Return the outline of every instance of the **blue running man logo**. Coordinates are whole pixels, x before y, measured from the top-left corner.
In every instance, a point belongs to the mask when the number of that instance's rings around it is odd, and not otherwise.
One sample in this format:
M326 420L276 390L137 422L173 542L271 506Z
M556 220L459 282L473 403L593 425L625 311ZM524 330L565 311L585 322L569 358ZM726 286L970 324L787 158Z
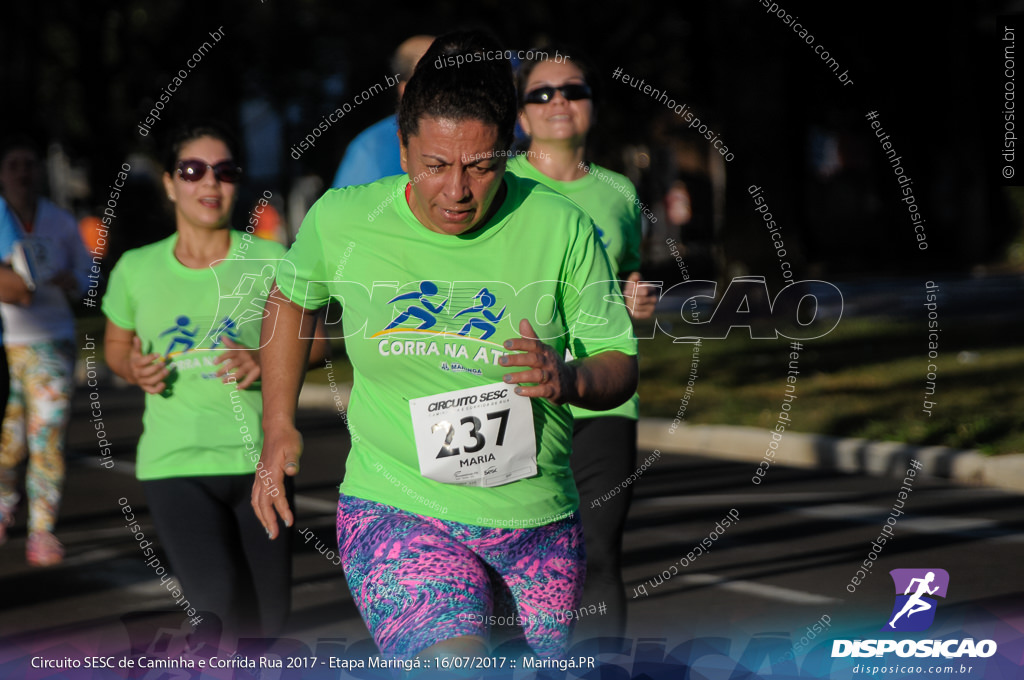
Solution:
M880 630L885 631L918 632L926 630L932 625L936 611L937 601L927 596L934 595L945 599L949 581L949 573L942 569L896 569L889 571L895 586L896 597L889 622Z
M421 281L419 290L399 295L390 300L388 304L404 300L416 300L422 307L417 306L414 304L410 305L384 329L388 330L397 327L412 317L420 320L421 324L416 329L421 330L428 329L435 325L437 320L434 315L440 313L448 302L447 298L435 307L428 299L438 293L438 286L430 281Z
M176 318L175 325L161 333L157 337L162 337L169 334L173 334L164 356L170 356L173 352L174 348L180 345L184 348L178 352L186 352L191 350L195 347L196 337L199 331L198 325L192 329L189 328L191 321L189 317L183 315Z
M224 317L220 324L212 334L213 341L210 349L215 349L222 344L224 336L226 336L237 344L241 344L239 338L237 331L237 324L229 317Z

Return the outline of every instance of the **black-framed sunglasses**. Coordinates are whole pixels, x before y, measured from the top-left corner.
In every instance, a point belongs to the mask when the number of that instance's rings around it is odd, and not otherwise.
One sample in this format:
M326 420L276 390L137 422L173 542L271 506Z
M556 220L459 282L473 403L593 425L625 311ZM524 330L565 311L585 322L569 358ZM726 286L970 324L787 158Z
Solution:
M550 102L554 97L556 91L561 93L564 98L568 100L575 100L590 99L592 96L591 90L588 85L579 83L568 83L558 87L546 86L534 89L526 93L523 99L524 103L543 104Z
M214 165L210 165L204 161L196 159L185 159L179 161L177 165L177 174L186 182L198 182L205 176L208 169L212 169L215 177L220 182L235 183L240 180L243 170L231 161L221 161Z

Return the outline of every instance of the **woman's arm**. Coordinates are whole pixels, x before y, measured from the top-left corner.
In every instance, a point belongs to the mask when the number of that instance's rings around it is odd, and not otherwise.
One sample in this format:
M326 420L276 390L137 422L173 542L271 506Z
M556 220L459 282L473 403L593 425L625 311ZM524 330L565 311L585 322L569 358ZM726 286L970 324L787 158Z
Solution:
M612 350L566 363L554 349L540 341L529 322L525 319L520 321L519 330L521 338L505 340L505 349L517 350L523 353L503 356L500 360L502 366L525 366L526 370L504 376L505 383L517 384L516 393L524 396L545 398L555 404L568 404L594 411L609 410L625 402L636 391L638 372L636 357ZM524 383L536 383L530 387Z
M156 353L142 354L141 341L134 331L122 328L108 320L104 337L104 349L106 362L113 372L130 383L138 386L148 393L157 394L162 393L166 386L164 380L170 374L163 357Z
M228 351L223 352L213 362L221 365L216 374L225 382L229 381L229 373L236 382L238 389L246 389L262 376L265 359L258 348L249 348L225 337L221 339ZM324 331L324 310L319 310L316 315L314 336L306 370L322 367L330 356L330 345Z
M0 302L27 306L31 303L32 297L32 293L28 287L24 279L18 274L8 265L0 264Z
M628 311L632 319L637 320L649 319L653 316L658 299L658 293L656 287L638 285L642 280L642 276L637 270L629 273L628 277L623 283L623 293Z
M263 320L261 336L261 350L264 442L260 462L270 474L270 487L282 485L284 475L294 476L298 471L303 439L295 427L295 412L304 373L308 365L318 311L306 309L292 302L280 292L275 284L267 300L267 309L270 313ZM271 539L276 538L278 531L277 522L278 516L290 527L295 520L284 494L271 497L263 492L265 483L257 479L252 490L251 503L257 516Z

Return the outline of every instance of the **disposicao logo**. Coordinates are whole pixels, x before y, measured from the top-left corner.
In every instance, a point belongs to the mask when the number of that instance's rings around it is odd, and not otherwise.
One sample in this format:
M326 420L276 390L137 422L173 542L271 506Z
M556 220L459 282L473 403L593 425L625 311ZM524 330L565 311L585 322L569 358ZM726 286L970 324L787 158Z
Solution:
M894 583L895 601L886 625L879 630L883 632L917 632L926 630L933 624L938 602L934 597L945 598L949 582L949 573L942 569L929 568L925 569L897 569L889 571ZM920 640L904 639L834 640L831 657L879 657L894 651L899 657L990 657L997 652L997 644L992 640L982 640L976 643L972 638L942 640L930 639Z
M938 601L928 596L936 596L945 598L949 582L949 573L942 569L895 569L890 572L896 591L895 603L888 623L880 630L885 631L917 632L927 630L933 623Z

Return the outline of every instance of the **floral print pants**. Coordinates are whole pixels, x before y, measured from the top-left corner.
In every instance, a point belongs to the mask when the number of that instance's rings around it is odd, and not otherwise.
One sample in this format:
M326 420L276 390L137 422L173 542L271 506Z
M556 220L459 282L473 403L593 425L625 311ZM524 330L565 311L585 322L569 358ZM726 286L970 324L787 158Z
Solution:
M73 373L76 346L72 340L56 340L24 345L8 345L6 349L10 374L10 391L0 441L0 522L9 521L19 498L16 486L16 468L28 456L26 488L29 503L28 514L29 533L52 532L57 518L65 472L64 452L67 426L70 418L70 403L74 386Z

